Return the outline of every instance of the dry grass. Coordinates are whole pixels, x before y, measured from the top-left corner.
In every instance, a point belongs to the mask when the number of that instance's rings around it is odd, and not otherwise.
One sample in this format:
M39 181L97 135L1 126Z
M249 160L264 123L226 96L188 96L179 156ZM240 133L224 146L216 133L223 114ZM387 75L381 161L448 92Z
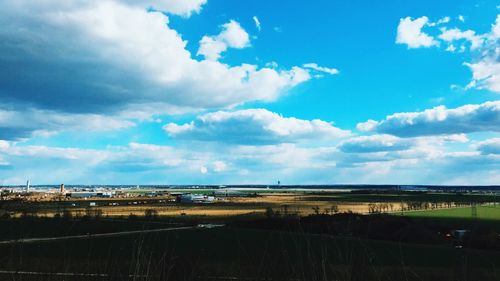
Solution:
M84 199L65 199L66 202L96 202L98 206L93 208L97 208L102 210L104 216L122 216L135 215L142 216L147 209L154 209L162 216L177 216L181 215L194 216L230 216L248 214L264 214L267 208L283 211L285 205L288 212L295 213L302 215L314 214L318 210L322 213L330 210L335 204L340 212L345 212L368 213L368 203L339 202L327 199L334 197L334 194L325 194L324 200L317 200L318 195L313 196L299 193L263 193L256 197L229 197L222 201L212 204L184 204L169 202L173 197L139 198L114 198L110 199L94 198L86 200ZM50 207L40 212L39 215L44 216L53 216L62 211L55 208L51 209ZM71 207L68 209L74 215L84 215L86 211L86 207ZM121 202L125 200L132 201L140 201L142 204L134 205L126 205ZM120 204L119 206L108 206L109 202L116 202ZM400 205L396 203L394 209L399 209ZM157 203L162 199L166 203Z

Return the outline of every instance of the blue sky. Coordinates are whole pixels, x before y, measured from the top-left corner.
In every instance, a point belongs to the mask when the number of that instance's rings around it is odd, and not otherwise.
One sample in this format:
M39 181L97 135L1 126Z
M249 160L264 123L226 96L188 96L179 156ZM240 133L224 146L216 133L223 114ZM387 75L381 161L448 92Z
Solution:
M500 3L496 1L315 1L260 1L170 0L39 1L20 0L0 5L0 151L0 184L20 184L29 179L35 184L183 184L274 183L278 180L286 184L387 183L410 184L500 184Z

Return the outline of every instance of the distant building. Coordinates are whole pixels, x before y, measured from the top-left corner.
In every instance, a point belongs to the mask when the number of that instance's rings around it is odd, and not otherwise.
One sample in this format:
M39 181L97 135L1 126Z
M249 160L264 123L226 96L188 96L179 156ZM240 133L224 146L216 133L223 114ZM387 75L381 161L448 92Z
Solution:
M26 187L26 192L29 193L30 191L30 180L27 180Z
M74 198L89 198L93 197L104 198L109 198L113 197L114 193L115 192L105 192L87 191L79 191L75 192L71 192L66 194L66 196Z
M240 192L242 191L231 189L224 189L222 190L218 190L214 192L214 195L218 197L246 197L251 195L250 193Z
M429 188L420 186L406 185L401 185L400 188L400 190L405 191L422 192L427 192Z
M197 194L193 194L187 193L189 194L185 194L177 195L176 200L176 202L181 203L211 203L215 201L215 197L213 196L201 195Z

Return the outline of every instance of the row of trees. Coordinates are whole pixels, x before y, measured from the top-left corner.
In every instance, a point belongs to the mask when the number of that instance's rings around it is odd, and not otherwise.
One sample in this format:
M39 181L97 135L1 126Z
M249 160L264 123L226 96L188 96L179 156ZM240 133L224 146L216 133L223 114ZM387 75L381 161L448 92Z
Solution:
M394 209L394 205L391 203L369 203L368 206L368 211L370 214L377 213L389 212L390 211L392 212Z
M266 208L266 217L270 218L283 217L299 216L299 212L300 211L296 210L291 211L289 205L283 205L278 209L274 209L270 207ZM339 213L339 207L337 204L333 204L329 207L327 207L322 209L318 206L316 206L312 207L313 213L316 215L331 215Z
M83 212L81 211L73 211L66 209L65 208L62 212L54 214L54 218L73 219L73 218L80 219L88 219L92 218L95 219L99 219L103 217L103 210L102 210L98 208L93 208L87 207Z
M401 211L412 210L420 210L439 209L443 208L462 207L472 206L477 204L477 202L456 202L448 201L446 202L402 202L400 207Z
M312 208L314 212L315 215L321 215L321 214L325 215L336 214L339 212L339 208L337 204L334 204L329 207L324 208L322 212L321 208L318 206L316 206Z
M102 209L98 208L87 207L85 210L77 210L63 209L56 212L53 217L56 219L94 219L99 219L104 217L104 213ZM48 213L46 213L29 209L23 209L20 216L21 218L42 217L50 217ZM155 219L159 217L159 212L155 209L145 209L143 217L147 219ZM12 217L10 212L0 209L0 218L4 219L8 219ZM138 216L132 214L129 216L134 218Z
M475 202L450 202L452 201L444 202L429 202L413 201L409 202L401 202L398 209L393 203L368 203L368 211L370 214L398 211L396 210L402 211L425 210L458 207L463 207L472 206L476 204Z

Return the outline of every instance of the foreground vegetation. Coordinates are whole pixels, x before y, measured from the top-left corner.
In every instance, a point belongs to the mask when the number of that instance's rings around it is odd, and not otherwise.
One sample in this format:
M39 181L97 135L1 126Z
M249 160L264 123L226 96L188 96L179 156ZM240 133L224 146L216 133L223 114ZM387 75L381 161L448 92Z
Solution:
M104 274L97 277L73 277L69 280L209 280L280 280L439 280L499 280L500 252L465 249L458 250L450 247L426 246L343 237L335 237L302 233L234 228L217 229L199 229L111 238L101 238L33 244L0 246L2 256L0 260L1 270L41 272L71 272ZM11 280L68 280L65 276L29 276L11 273L0 278Z

